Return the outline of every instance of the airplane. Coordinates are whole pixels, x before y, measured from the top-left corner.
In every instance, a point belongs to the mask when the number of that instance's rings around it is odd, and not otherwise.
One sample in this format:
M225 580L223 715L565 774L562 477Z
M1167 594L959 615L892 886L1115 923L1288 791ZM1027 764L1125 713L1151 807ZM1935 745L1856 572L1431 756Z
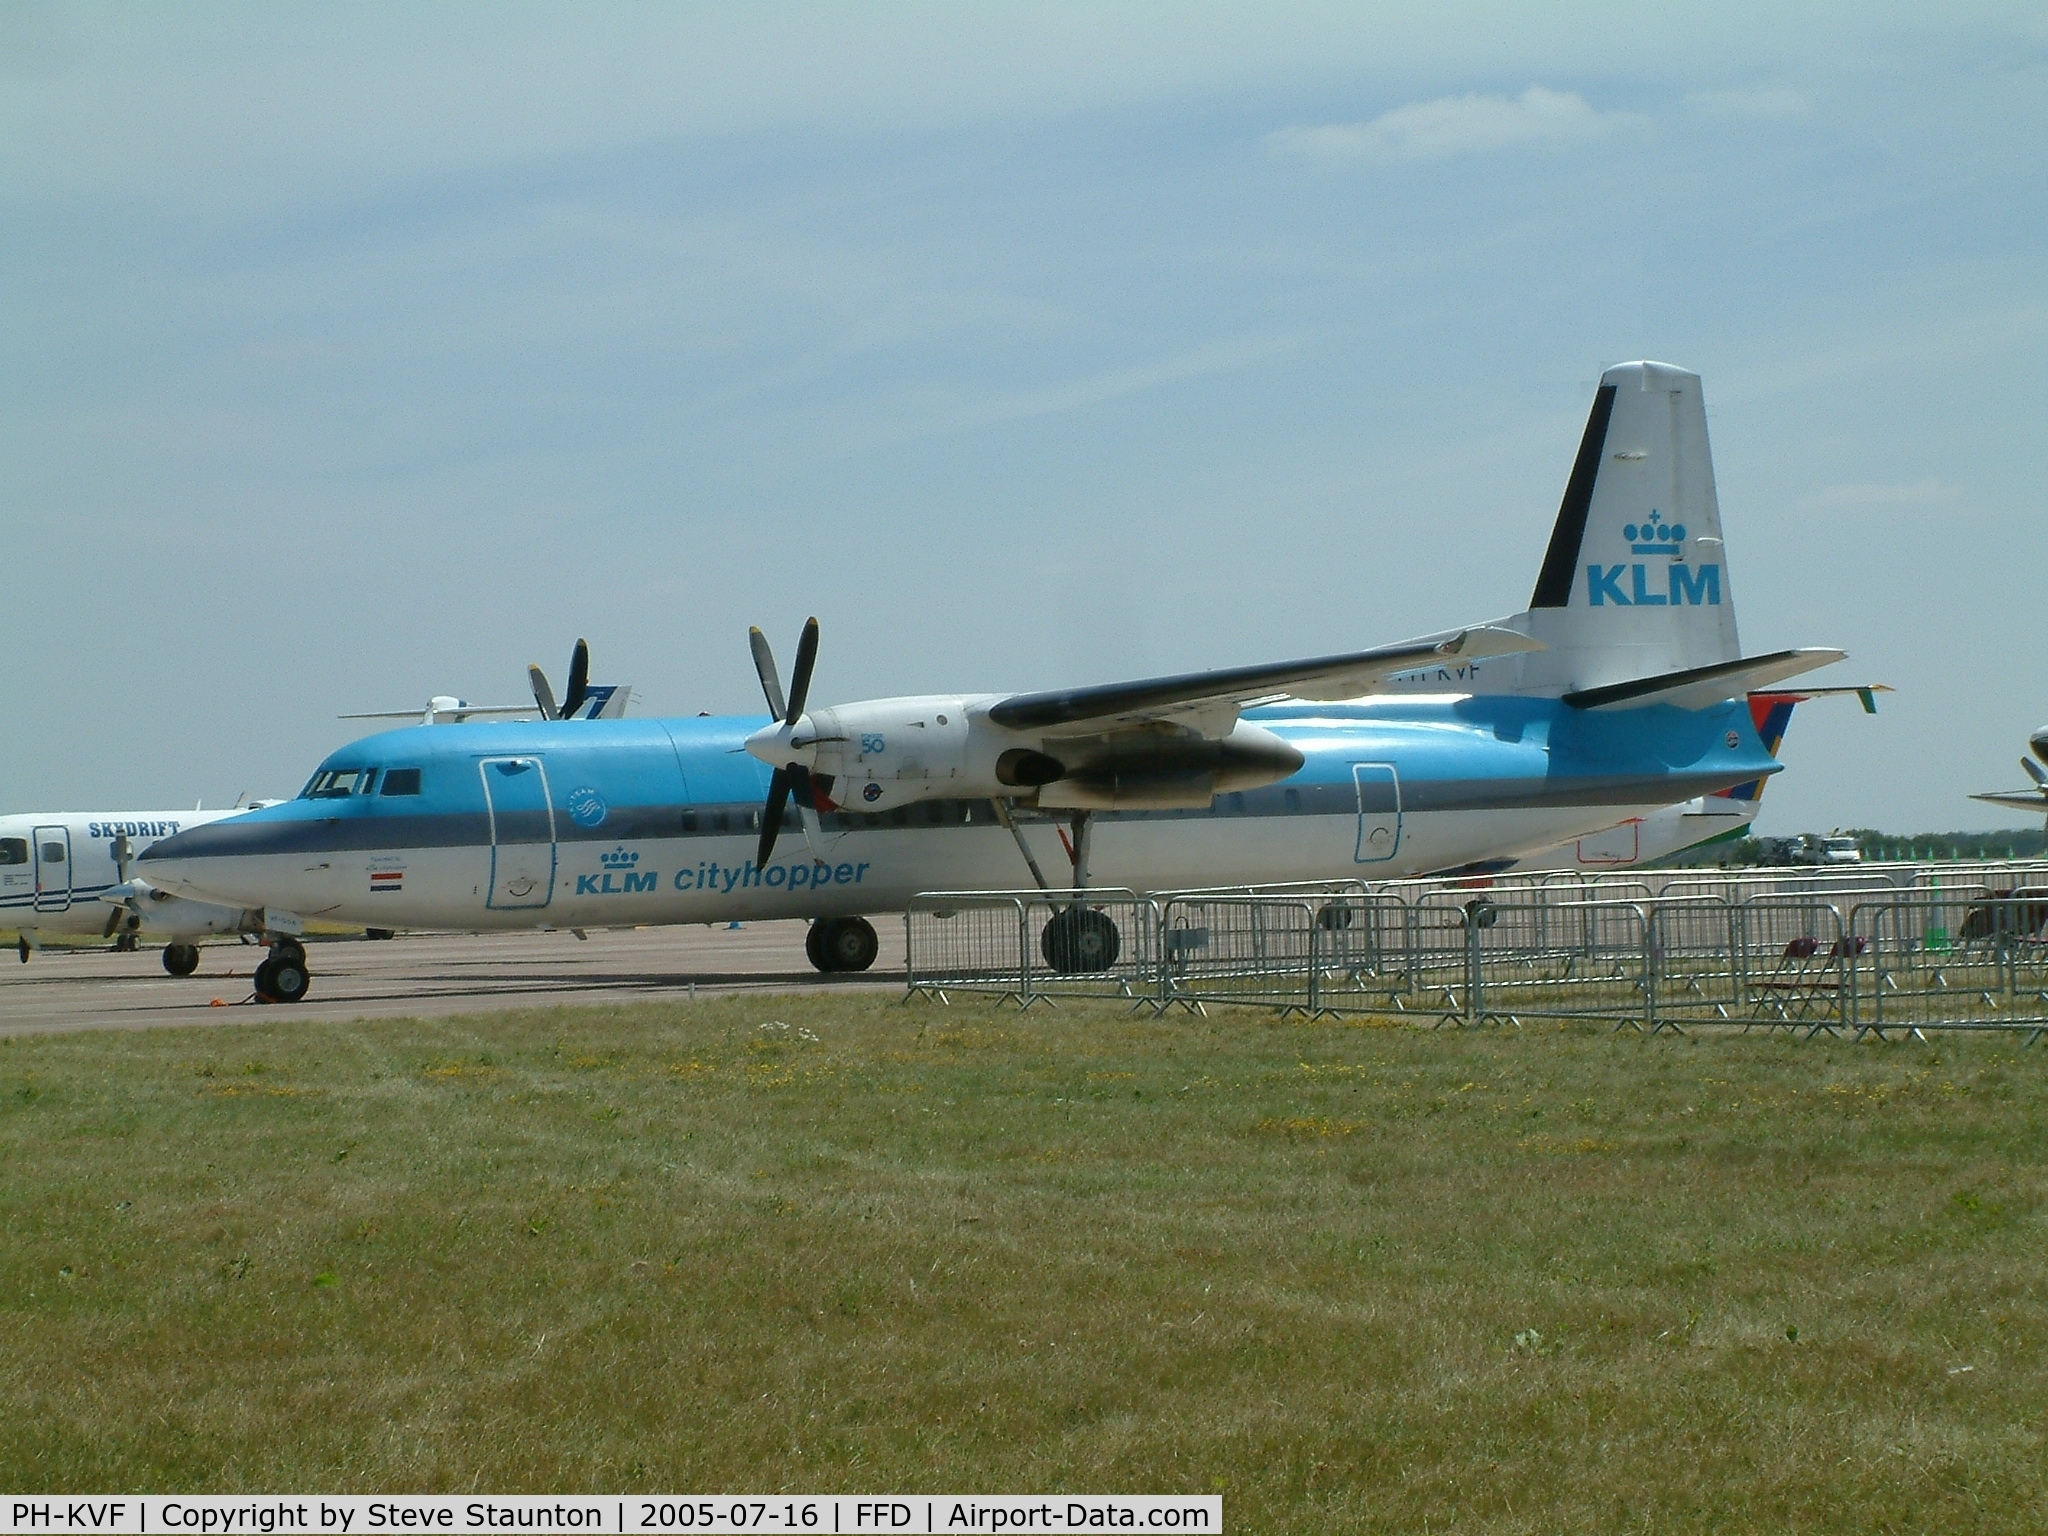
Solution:
M630 686L589 683L589 645L580 637L573 648L566 691L559 706L547 677L538 664L530 664L527 670L534 697L533 705L474 705L456 696L436 695L420 710L364 712L339 715L340 719L408 719L418 714L421 724L464 723L473 717L538 714L543 720L623 718L634 692Z
M1061 893L1040 945L1050 965L1070 973L1106 969L1122 943L1112 919L1085 899L1091 886L1138 890L1419 875L1529 854L1778 772L1747 698L1844 656L1816 647L1744 657L1739 647L1699 376L1666 364L1637 361L1603 373L1526 612L1385 647L1310 659L1043 692L917 696L809 708L820 626L805 624L786 693L765 637L750 636L768 716L481 723L380 732L329 755L297 800L156 843L139 861L150 880L196 898L250 904L290 918L475 929L568 928L810 918L809 958L820 971L866 970L878 950L869 915L900 911L919 891L1036 886ZM259 995L294 1002L311 984L303 965L273 958L257 974Z
M2019 764L2033 782L2032 790L2003 791L1975 793L1970 798L2048 817L2048 774L2040 764L2048 762L2048 725L2044 725L2033 733L2028 742L2034 758L2022 757Z
M186 830L250 813L277 802L258 799L220 810L32 813L0 817L0 929L15 928L19 958L26 964L44 935L101 936L131 947L142 934L169 936L163 966L173 976L191 975L198 963L197 936L260 932L259 916L236 904L220 904L177 895L131 876L135 856L156 842Z

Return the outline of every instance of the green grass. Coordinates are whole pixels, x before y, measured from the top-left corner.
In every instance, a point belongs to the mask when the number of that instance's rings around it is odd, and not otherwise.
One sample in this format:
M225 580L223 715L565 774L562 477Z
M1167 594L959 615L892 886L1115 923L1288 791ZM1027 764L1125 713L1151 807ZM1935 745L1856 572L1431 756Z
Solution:
M1894 1047L1736 1038L1638 1040L1581 1028L1457 1034L1230 1016L1145 1022L1082 1006L1022 1015L827 993L663 1007L18 1039L0 1046L0 1482L21 1490L1222 1491L1234 1530L2038 1530L2048 1525L2048 1267L2043 1264L2048 1054L1991 1038Z

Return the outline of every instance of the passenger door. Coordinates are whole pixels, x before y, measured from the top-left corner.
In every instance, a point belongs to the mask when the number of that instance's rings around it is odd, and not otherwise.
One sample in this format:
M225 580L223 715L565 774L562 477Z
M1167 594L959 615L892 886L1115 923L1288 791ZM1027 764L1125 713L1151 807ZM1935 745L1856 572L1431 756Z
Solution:
M1402 824L1401 798L1397 772L1392 764L1361 763L1352 765L1358 805L1358 820L1355 862L1374 863L1392 859L1399 847Z
M35 874L34 911L53 913L68 911L72 898L71 850L68 828L60 824L35 827L31 835L31 853Z
M538 756L486 758L479 763L489 815L491 842L491 880L485 906L493 910L538 909L551 902L556 864L554 813L544 765Z

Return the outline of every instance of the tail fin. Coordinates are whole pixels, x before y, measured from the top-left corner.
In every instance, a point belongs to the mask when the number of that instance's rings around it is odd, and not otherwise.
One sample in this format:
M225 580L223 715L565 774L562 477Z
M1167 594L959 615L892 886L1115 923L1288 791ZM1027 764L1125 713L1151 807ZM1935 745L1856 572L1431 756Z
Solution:
M1699 375L1666 364L1636 361L1607 369L1602 377L1528 610L1505 624L1543 642L1547 649L1517 658L1514 691L1555 696L1736 661L1740 654Z

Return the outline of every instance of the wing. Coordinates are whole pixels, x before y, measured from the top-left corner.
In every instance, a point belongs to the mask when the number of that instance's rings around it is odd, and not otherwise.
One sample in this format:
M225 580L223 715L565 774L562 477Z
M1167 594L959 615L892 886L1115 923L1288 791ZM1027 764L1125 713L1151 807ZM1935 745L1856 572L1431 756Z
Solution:
M1544 649L1541 643L1510 630L1483 625L1362 652L1003 698L986 710L991 722L1009 729L1046 730L1064 734L1223 711L1233 718L1240 708L1288 697L1323 701L1353 698L1370 692L1390 677L1449 659L1468 661Z
M537 704L497 706L475 706L451 702L447 707L433 711L442 714L469 716L474 715L499 715L518 714L533 715L539 712ZM420 719L432 706L398 711L352 713L337 715L338 719Z

